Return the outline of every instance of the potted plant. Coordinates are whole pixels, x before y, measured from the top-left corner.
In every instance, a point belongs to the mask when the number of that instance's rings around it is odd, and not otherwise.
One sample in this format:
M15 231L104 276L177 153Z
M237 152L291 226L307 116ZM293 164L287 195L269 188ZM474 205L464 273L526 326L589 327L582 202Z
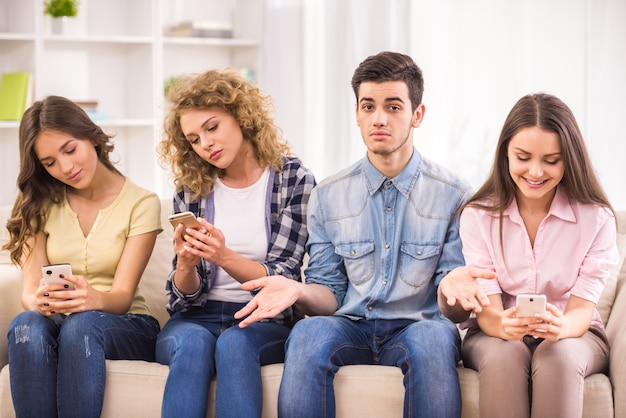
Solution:
M44 2L44 13L49 15L54 18L63 17L75 17L78 12L78 0L48 0Z
M58 34L67 32L63 26L67 26L70 21L77 16L79 0L46 0L44 3L44 13L48 15L52 18L52 34Z

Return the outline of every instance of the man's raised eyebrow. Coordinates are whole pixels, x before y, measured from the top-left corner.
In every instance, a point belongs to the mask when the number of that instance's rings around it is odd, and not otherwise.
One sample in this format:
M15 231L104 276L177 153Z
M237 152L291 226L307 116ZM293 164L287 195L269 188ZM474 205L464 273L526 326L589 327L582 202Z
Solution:
M404 103L404 101L402 98L398 97L389 97L384 99L385 102L397 102ZM375 100L373 98L367 97L362 97L359 101L360 102L365 102L363 101L372 102Z

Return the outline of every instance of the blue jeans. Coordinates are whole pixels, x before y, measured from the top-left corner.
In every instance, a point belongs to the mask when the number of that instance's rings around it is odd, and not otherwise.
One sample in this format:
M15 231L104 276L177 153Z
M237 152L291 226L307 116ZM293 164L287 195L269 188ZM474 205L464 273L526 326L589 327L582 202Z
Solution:
M106 374L105 359L121 359L154 361L154 347L159 328L158 320L148 315L119 315L96 311L88 311L67 316L58 314L48 318L35 311L24 311L14 318L9 328L8 339L11 393L17 417L99 417L102 409Z
M289 327L271 322L256 323L244 329L239 328L233 314L246 304L219 302L210 302L207 307L173 314L159 335L156 347L156 360L169 366L169 373L166 384L162 407L162 417L204 418L207 414L210 381L217 372L216 416L220 418L229 417L261 417L262 407L261 365L283 362L284 358L284 344L289 332Z
M342 365L367 364L376 364L400 367L403 373L405 390L404 407L404 417L443 417L448 418L461 416L461 395L456 365L460 358L460 338L454 328L442 321L426 320L417 322L409 320L365 320L355 321L339 316L305 318L296 324L287 340L285 367L279 393L279 416L284 418L335 417L334 376Z

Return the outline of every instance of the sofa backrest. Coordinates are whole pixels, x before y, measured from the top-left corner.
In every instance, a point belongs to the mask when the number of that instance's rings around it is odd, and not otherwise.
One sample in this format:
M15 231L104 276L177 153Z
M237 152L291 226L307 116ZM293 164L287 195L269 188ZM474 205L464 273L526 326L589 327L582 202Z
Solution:
M611 272L600 300L597 306L597 308L602 317L605 327L611 320L610 316L617 292L625 292L626 280L626 210L617 212L618 232L616 242L620 256L618 264L612 267ZM624 318L617 318L612 320L622 322Z
M140 292L145 297L151 313L159 322L163 326L169 317L166 308L168 301L165 292L165 286L166 280L172 268L172 261L175 254L173 244L173 229L167 218L172 212L172 199L161 199L161 224L163 231L158 235L154 250L140 282Z

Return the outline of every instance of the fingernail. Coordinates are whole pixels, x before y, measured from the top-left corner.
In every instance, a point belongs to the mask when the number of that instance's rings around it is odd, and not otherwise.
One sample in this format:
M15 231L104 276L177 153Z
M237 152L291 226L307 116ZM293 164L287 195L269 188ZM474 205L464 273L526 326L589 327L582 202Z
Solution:
M65 276L65 275L61 273L60 275L59 273L59 277L61 278L64 278Z
M44 297L48 297L49 295L49 293L47 292L43 294Z
M49 303L48 302L44 302L44 306L49 306Z
M55 314L56 312L55 311L51 311L51 314Z
M68 284L64 284L64 288L67 288L65 289L69 288L69 285Z
M183 236L184 241L185 239L186 241L189 237L189 235L185 234Z

